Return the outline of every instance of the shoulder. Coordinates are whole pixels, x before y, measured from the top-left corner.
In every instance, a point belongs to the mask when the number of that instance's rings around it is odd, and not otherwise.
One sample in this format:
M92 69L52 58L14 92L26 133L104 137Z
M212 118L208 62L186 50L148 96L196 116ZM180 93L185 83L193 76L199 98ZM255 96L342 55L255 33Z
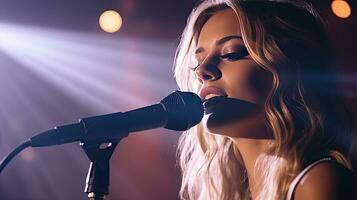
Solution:
M351 199L357 199L357 179L356 175L352 173L349 169L338 163L334 162L323 162L311 168L304 176L300 181L296 188L294 199L297 200L328 200Z

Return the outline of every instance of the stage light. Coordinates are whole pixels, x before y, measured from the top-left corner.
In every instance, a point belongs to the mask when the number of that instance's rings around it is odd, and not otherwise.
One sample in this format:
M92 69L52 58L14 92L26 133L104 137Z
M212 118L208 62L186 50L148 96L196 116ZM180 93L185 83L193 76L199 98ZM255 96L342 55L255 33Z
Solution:
M334 0L331 4L331 8L333 12L337 17L344 18L348 18L351 14L351 7L347 1L339 0Z
M104 12L103 12L100 17L99 20L99 24L102 30L106 31L104 32L112 33L116 32L121 28L122 24L122 19L118 12L117 12L113 10L108 10Z

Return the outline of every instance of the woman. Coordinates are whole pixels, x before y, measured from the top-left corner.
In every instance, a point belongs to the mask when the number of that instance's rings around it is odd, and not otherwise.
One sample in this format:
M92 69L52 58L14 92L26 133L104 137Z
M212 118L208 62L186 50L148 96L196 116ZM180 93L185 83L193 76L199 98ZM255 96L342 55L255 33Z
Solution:
M237 199L272 200L293 199L298 200L357 199L353 193L356 188L356 178L350 160L353 131L352 123L338 97L331 64L329 48L321 20L311 6L303 3L276 1L256 1L212 0L203 2L192 11L176 54L175 64L175 74L178 85L182 90L196 92L204 102L205 116L201 123L181 136L178 150L183 177L180 195L181 199L213 199L226 200Z

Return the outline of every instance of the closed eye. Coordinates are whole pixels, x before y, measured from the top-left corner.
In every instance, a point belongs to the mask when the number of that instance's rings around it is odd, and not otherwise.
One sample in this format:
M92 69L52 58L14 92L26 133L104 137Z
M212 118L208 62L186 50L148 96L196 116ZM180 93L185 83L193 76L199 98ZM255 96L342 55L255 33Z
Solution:
M225 54L221 56L224 59L231 61L235 61L243 58L249 55L248 51L245 49L241 51L238 51L230 53Z

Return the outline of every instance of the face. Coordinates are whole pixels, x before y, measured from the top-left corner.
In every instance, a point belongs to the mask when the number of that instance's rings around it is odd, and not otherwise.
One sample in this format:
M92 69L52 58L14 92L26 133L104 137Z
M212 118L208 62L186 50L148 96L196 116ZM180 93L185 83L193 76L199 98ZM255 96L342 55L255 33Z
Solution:
M271 73L261 68L249 55L241 37L241 33L237 17L232 9L226 9L216 13L205 23L200 32L195 53L197 61L199 64L195 71L198 79L201 84L199 93L202 100L205 101L205 115L203 121L208 132L237 137L241 137L260 138L259 133L254 132L261 132L266 129L262 109L271 86L272 79Z

